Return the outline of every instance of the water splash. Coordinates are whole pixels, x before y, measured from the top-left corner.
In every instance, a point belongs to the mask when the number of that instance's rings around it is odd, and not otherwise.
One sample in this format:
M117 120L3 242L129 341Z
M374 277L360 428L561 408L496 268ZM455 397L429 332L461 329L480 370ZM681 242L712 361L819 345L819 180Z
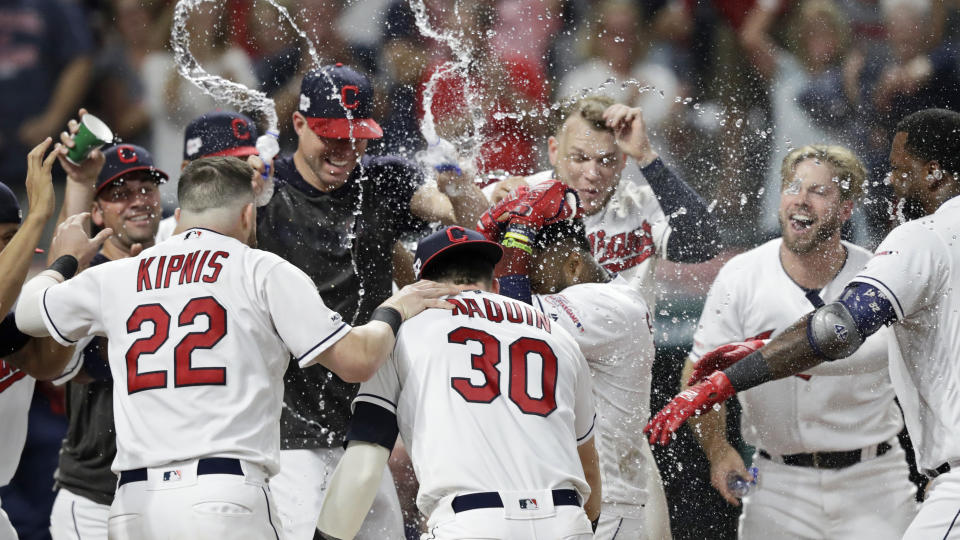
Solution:
M278 132L278 119L274 101L263 92L249 88L244 85L207 72L199 63L190 51L189 45L191 36L187 26L187 22L191 11L206 3L216 8L222 4L219 0L179 0L175 7L171 35L171 44L178 71L182 76L219 102L227 104L241 111L257 111L262 115L269 131ZM313 43L303 30L299 28L285 7L272 0L265 0L275 8L305 43L314 66L319 65L319 56Z

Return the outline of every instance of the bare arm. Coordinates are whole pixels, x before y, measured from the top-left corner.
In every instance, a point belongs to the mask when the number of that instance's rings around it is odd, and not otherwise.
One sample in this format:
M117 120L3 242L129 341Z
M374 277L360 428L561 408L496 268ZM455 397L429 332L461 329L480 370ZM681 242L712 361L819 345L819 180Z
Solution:
M742 459L737 451L728 441L726 437L726 409L725 404L721 404L719 410L709 411L698 416L692 417L687 421L693 432L710 464L710 479L713 486L727 502L737 507L741 504L734 494L730 492L726 484L726 480L728 473L732 472L746 478L748 474ZM688 358L683 370L682 381L688 381L693 369L693 362ZM683 384L685 390L689 385Z
M459 176L451 171L442 173L438 176L437 187L425 185L420 187L415 193L411 201L411 211L418 217L427 221L439 221L446 225L458 225L474 229L480 216L487 208L489 204L483 193L471 177Z
M93 150L84 161L76 165L67 160L66 156L75 145L73 137L79 128L79 121L88 113L86 109L80 108L76 119L69 120L67 124L67 130L60 134L60 145L58 160L67 175L64 199L56 224L58 225L70 216L90 211L93 203L97 178L105 163L105 157L99 149ZM53 261L48 259L48 263Z
M351 539L357 534L377 494L384 469L390 455L389 450L377 444L359 441L351 441L333 474L322 506L317 528L324 534L334 538Z
M28 167L26 186L30 206L28 215L20 228L0 254L0 313L6 314L12 307L22 287L31 263L34 251L40 240L44 226L54 212L55 198L52 184L51 169L57 154L56 150L43 157L52 141L49 137L30 152L27 157Z
M764 78L771 79L776 71L776 52L778 47L770 36L770 30L777 17L777 11L774 7L764 6L759 1L748 14L740 31L739 36L740 44L745 50L753 65Z
M62 375L73 355L74 347L63 347L51 337L32 338L24 348L4 359L24 372L38 380L50 380Z
M594 438L592 438L584 444L579 445L577 449L586 480L591 489L590 497L584 504L584 509L588 518L592 521L598 519L601 510L602 496L601 476L599 465L599 457L594 442Z

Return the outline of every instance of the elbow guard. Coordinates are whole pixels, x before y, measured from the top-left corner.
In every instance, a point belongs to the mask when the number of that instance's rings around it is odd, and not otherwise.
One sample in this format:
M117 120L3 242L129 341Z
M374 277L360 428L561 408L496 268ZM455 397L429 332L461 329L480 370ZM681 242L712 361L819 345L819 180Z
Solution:
M864 340L856 326L856 322L847 307L842 302L834 302L816 310L809 319L807 325L807 336L809 343L815 354L829 361L841 359L851 355L860 347Z

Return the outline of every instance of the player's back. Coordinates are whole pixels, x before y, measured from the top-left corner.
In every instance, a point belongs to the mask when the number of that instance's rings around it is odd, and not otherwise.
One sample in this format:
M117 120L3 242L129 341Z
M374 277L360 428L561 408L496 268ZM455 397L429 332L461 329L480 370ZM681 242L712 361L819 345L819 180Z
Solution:
M403 324L393 357L402 388L397 406L399 431L409 447L421 488L417 503L428 516L440 497L453 493L532 489L575 488L585 497L589 493L576 448L591 437L594 419L589 372L585 360L570 336L540 311L500 295L471 290L448 300L455 305L454 311L428 310Z
M275 255L250 248L234 239L209 230L191 229L147 250L136 257L107 263L88 269L69 281L73 294L98 309L82 329L67 317L49 316L65 333L106 335L109 340L110 367L114 380L114 404L118 452L112 469L118 471L163 465L170 462L209 456L232 457L260 464L275 474L279 449L279 418L283 376L290 354L276 331L265 287L270 279L279 279L274 271L287 263Z

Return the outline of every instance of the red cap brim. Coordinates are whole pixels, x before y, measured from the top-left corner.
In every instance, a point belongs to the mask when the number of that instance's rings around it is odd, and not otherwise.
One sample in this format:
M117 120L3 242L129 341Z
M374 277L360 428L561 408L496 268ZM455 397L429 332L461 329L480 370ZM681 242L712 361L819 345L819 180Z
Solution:
M346 139L350 138L361 139L377 139L383 136L382 128L372 119L320 118L307 118L308 125L315 134L321 137L330 138Z
M202 155L195 159L200 159L210 157L226 156L235 157L246 157L252 155L256 155L259 153L255 146L243 146L241 147L236 147L217 152Z

